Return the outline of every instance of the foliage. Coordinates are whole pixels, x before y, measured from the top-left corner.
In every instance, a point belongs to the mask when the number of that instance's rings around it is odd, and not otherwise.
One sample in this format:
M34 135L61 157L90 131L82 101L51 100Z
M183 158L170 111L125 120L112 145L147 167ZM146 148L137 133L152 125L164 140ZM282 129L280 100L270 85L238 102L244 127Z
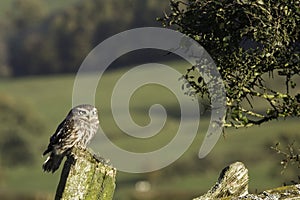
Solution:
M7 59L7 45L5 39L6 31L5 31L7 26L6 22L4 22L0 20L0 27L2 27L2 29L0 33L0 77L6 77L11 75L11 70L8 66Z
M5 136L3 136L3 141L1 141L0 145L0 149L3 165L11 167L21 165L29 165L33 163L34 161L34 157L29 147L29 143L25 142L27 141L19 135L16 130L10 130L11 132L7 131L5 132Z
M82 1L70 6L59 12L55 12L47 15L44 9L46 6L46 1L30 0L15 0L14 7L9 11L10 27L11 27L8 36L8 63L12 69L12 75L17 76L76 72L86 56L95 46L108 37L119 32L132 28L138 27L142 24L145 26L154 26L156 22L152 16L157 16L161 11L161 7L167 3L164 1L155 1L155 3L149 0L142 2L138 0L109 1L107 0L90 0Z
M18 74L24 72L32 71L36 71L36 66L35 64L38 60L38 58L28 52L35 51L37 55L43 52L38 50L41 46L37 43L43 39L34 31L40 23L44 20L45 14L45 7L43 1L33 0L16 0L13 1L11 10L7 14L9 18L9 25L7 25L10 29L7 34L8 34L7 42L8 56L8 64L15 67L11 69L13 74Z
M239 127L257 125L281 117L300 116L300 92L295 90L296 85L295 80L300 72L300 0L284 0L280 1L274 0L260 0L256 1L248 0L201 0L203 1L194 0L182 1L170 0L171 12L159 19L166 26L175 27L181 32L191 37L206 49L215 62L221 75L226 89L227 101L227 126ZM208 90L203 80L197 71L201 66L194 66L188 69L184 77L188 82L187 86L191 86L195 92L203 96L208 94ZM267 80L278 76L284 79L285 90L281 91L266 83ZM267 106L263 113L258 111L257 105L263 103Z
M1 113L3 113L0 117L1 124L0 127L1 138L0 145L0 159L1 165L7 166L11 167L21 165L31 165L35 161L34 154L30 146L32 142L37 142L38 135L43 133L44 129L43 123L36 115L36 113L32 112L31 107L24 103L16 102L15 99L5 95L0 95L0 107Z
M296 173L294 174L298 173L298 180L294 180L290 181L294 184L296 183L300 183L300 176L299 172L300 166L300 150L299 145L296 141L290 142L288 138L286 137L281 137L281 142L277 142L274 147L273 145L271 148L277 152L277 154L279 154L281 158L281 162L280 163L283 168L282 173L285 173L288 167L292 168ZM296 136L297 141L299 141L299 134L297 138Z

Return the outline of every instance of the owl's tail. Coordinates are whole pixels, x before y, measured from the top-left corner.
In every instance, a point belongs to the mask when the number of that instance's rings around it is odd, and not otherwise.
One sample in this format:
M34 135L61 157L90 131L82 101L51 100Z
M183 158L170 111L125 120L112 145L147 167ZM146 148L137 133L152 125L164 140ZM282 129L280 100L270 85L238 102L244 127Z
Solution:
M51 154L44 163L42 167L44 171L49 172L50 172L54 173L59 167L61 163L64 156L65 155L57 155L53 153L51 153Z

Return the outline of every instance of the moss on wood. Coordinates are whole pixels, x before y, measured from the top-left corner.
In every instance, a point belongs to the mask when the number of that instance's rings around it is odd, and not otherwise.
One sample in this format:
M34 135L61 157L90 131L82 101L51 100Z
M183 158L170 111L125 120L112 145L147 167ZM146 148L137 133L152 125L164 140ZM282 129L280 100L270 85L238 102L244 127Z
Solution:
M66 161L62 172L60 181L58 186L55 199L70 200L68 199L77 200L93 200L102 199L108 200L113 198L115 186L116 169L109 165L104 159L99 159L94 155L87 150L79 149L73 149L72 154L68 157Z

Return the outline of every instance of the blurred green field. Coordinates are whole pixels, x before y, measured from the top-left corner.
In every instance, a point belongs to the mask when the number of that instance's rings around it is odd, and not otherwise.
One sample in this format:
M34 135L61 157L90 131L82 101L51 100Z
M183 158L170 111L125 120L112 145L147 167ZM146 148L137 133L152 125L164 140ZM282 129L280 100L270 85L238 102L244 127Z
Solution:
M199 131L193 143L183 156L171 165L155 172L140 174L134 174L119 172L117 178L117 187L114 199L145 199L154 195L157 199L189 199L206 191L216 182L220 171L227 165L235 161L243 161L249 169L250 179L250 191L254 192L281 185L285 182L296 179L295 174L298 172L288 169L281 175L280 158L269 147L287 136L291 142L299 137L299 119L291 119L276 121L257 127L238 129L226 129L224 136L220 138L216 146L208 156L200 160L197 155L209 122L208 116L203 116L200 122ZM96 97L96 105L99 109L100 120L102 128L111 140L124 149L139 152L146 152L160 148L170 141L176 133L179 122L179 111L178 103L174 95L165 88L155 85L147 85L137 90L133 95L130 102L130 111L133 119L137 124L144 126L150 122L148 111L151 105L158 103L164 105L169 115L165 126L159 134L149 139L135 139L124 134L115 123L111 113L110 100L114 84L128 70L124 69L106 72L98 85ZM48 143L49 137L55 130L58 124L65 116L72 105L72 93L75 75L60 75L58 76L32 77L0 80L0 95L6 95L20 102L25 102L46 123L45 132L39 133L37 142L30 145L36 155L40 155ZM27 194L33 194L37 196L50 196L54 194L59 180L60 170L54 174L44 174L40 168L44 158L38 156L32 166L24 167L6 168L1 166L0 183L0 192ZM153 185L148 193L138 193L135 189L135 183L146 179ZM182 71L186 70L181 63L171 62L167 64ZM97 146L97 137L92 146ZM0 141L2 136L0 132Z

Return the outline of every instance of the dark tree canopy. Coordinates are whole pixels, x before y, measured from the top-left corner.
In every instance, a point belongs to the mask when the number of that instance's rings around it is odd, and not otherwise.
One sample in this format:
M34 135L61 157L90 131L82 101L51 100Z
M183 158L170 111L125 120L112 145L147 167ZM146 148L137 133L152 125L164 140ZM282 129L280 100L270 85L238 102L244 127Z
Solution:
M215 62L222 77L226 90L227 113L226 126L242 127L261 124L265 122L283 117L300 116L300 91L296 89L296 79L299 78L300 66L300 0L258 0L254 1L248 0L198 0L178 1L170 0L171 12L160 18L164 26L173 27L194 39L207 50ZM202 96L209 95L205 84L194 66L188 69L184 77L187 81L188 86L192 87L194 92ZM284 90L280 90L275 86L268 84L268 79L283 80ZM260 104L262 104L266 105L262 111Z

